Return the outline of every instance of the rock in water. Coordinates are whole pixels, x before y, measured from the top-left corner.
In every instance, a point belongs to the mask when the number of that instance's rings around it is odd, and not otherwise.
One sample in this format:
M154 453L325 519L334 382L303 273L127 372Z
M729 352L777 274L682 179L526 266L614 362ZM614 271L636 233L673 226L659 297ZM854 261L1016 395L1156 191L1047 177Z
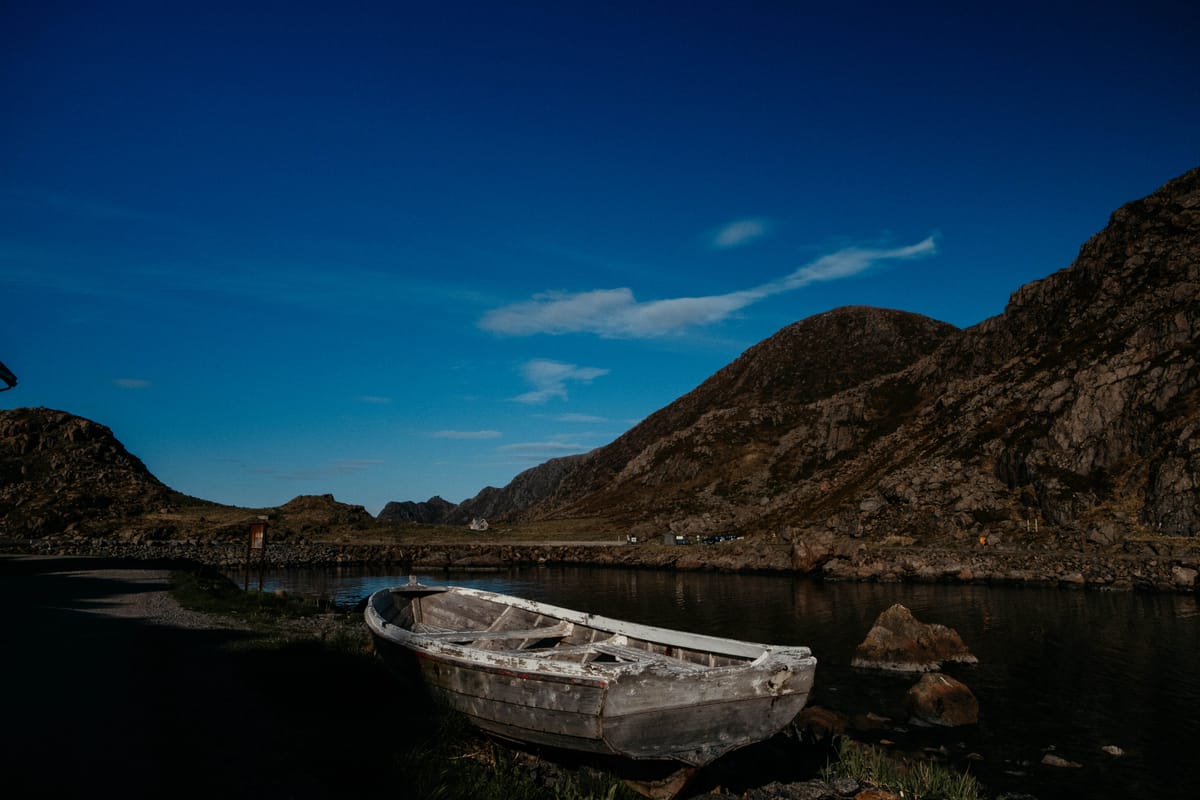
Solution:
M969 650L956 631L944 625L920 623L904 605L895 604L880 615L864 640L856 649L851 666L907 672L926 672L939 670L943 662L977 663L977 659Z
M905 695L905 705L911 715L919 721L934 725L953 727L978 723L979 708L977 699L966 685L948 676L940 674L925 674Z
M801 711L793 721L793 728L811 741L817 741L830 740L845 733L847 726L847 721L844 715L838 712L817 706L809 706Z

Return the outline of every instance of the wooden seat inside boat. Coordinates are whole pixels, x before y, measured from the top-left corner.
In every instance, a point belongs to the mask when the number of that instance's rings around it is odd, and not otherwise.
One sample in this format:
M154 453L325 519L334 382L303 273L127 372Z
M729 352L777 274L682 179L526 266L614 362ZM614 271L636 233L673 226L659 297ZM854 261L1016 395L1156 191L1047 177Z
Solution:
M601 664L607 662L613 665L658 663L683 672L697 672L706 670L705 666L676 657L616 643L609 639L579 644L564 644L534 649L503 650L505 654L546 659L556 659L569 660L578 663L590 663Z
M500 630L454 630L428 625L420 625L421 632L426 639L459 642L490 640L533 640L560 639L571 633L572 625L567 622L560 622L555 625L524 629Z
M597 642L590 645L596 652L613 657L620 661L640 663L647 662L654 662L666 665L672 668L687 671L703 671L706 667L676 657L624 645L606 642Z

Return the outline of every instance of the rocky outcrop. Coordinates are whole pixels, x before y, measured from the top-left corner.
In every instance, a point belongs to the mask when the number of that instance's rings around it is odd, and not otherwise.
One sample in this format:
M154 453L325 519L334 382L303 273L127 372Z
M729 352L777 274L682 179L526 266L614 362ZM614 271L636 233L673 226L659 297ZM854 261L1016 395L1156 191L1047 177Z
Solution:
M944 662L976 663L977 659L968 649L956 631L940 624L927 624L919 622L907 607L897 604L882 612L862 643L857 646L851 666L906 672L926 672L940 669Z
M830 533L872 539L904 534L921 543L1076 534L1102 546L1120 547L1129 537L1200 534L1200 361L1197 357L1200 306L1200 170L1194 170L1115 212L1106 228L1085 243L1073 265L1016 291L1003 314L962 331L912 314L864 308L839 309L789 326L607 446L579 459L542 498L522 508L497 502L488 512L532 519L599 517L686 533Z
M445 500L439 496L435 496L424 502L403 501L405 502L388 502L377 516L378 520L385 522L403 522L423 524L444 524L455 508L455 504Z
M318 495L300 495L275 510L273 527L287 530L301 536L321 535L335 529L366 530L373 527L375 520L362 506L337 502L332 494Z
M978 700L965 684L944 674L925 674L906 694L904 700L905 706L915 721L923 724L952 727L978 723L979 711Z
M477 518L490 519L520 512L555 492L563 479L578 463L587 458L585 454L556 458L518 474L505 488L487 487L474 497L464 501L447 514L445 521L449 524L466 524Z
M130 454L107 427L67 413L45 408L22 408L0 412L0 539L28 539L65 531L86 535L107 533L116 524L189 500L158 481L138 458Z

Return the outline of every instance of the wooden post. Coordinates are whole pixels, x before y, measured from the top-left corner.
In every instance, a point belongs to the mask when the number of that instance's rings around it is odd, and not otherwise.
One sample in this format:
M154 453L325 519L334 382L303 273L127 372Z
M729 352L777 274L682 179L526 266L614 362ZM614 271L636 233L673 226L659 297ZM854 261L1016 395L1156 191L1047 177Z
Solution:
M244 590L248 590L252 555L257 550L259 559L258 582L258 590L262 592L264 580L264 567L266 559L266 539L267 523L265 517L259 517L262 521L250 524L247 546L246 569L244 585Z

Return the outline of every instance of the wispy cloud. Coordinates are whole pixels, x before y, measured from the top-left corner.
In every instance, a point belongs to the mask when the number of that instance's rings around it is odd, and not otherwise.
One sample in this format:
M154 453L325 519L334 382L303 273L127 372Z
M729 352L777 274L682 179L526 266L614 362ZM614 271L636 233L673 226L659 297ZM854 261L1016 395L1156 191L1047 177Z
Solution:
M357 398L359 402L375 405L384 405L392 403L392 397L374 395L362 395Z
M769 230L769 223L763 219L752 218L740 220L727 224L712 234L710 245L716 249L730 249L746 245L766 235Z
M914 259L934 254L937 248L932 236L905 247L885 249L851 247L823 256L779 279L751 288L719 295L685 297L639 302L629 288L598 290L577 293L551 292L535 295L531 300L491 310L477 323L482 329L503 335L524 336L539 334L591 333L606 338L648 338L669 335L689 328L717 323L758 301L813 284L847 278L864 273L883 262ZM549 394L530 402L542 402Z
M137 378L122 377L113 379L112 383L120 388L130 390L138 390L152 387L152 382L148 380Z
M516 401L527 404L538 404L547 402L550 398L558 398L564 400L568 399L567 386L568 382L588 384L595 379L609 373L608 369L589 367L583 367L547 359L534 359L521 366L522 376L533 386L532 390L515 398Z
M434 438L460 440L483 440L500 438L503 434L499 431L493 430L463 431L453 430L442 430L429 433L429 437Z
M497 448L497 452L509 454L523 454L544 456L549 455L561 455L582 452L588 449L585 445L576 442L562 441L545 441L543 442L534 442L516 443Z
M373 467L383 464L384 460L376 459L345 458L336 459L319 466L294 468L289 470L279 471L268 468L259 468L255 471L264 474L270 474L279 479L303 481L324 479L367 471Z
M560 422L573 423L582 423L591 424L608 422L607 418L601 416L576 413L563 413L563 414L550 415L550 419Z

